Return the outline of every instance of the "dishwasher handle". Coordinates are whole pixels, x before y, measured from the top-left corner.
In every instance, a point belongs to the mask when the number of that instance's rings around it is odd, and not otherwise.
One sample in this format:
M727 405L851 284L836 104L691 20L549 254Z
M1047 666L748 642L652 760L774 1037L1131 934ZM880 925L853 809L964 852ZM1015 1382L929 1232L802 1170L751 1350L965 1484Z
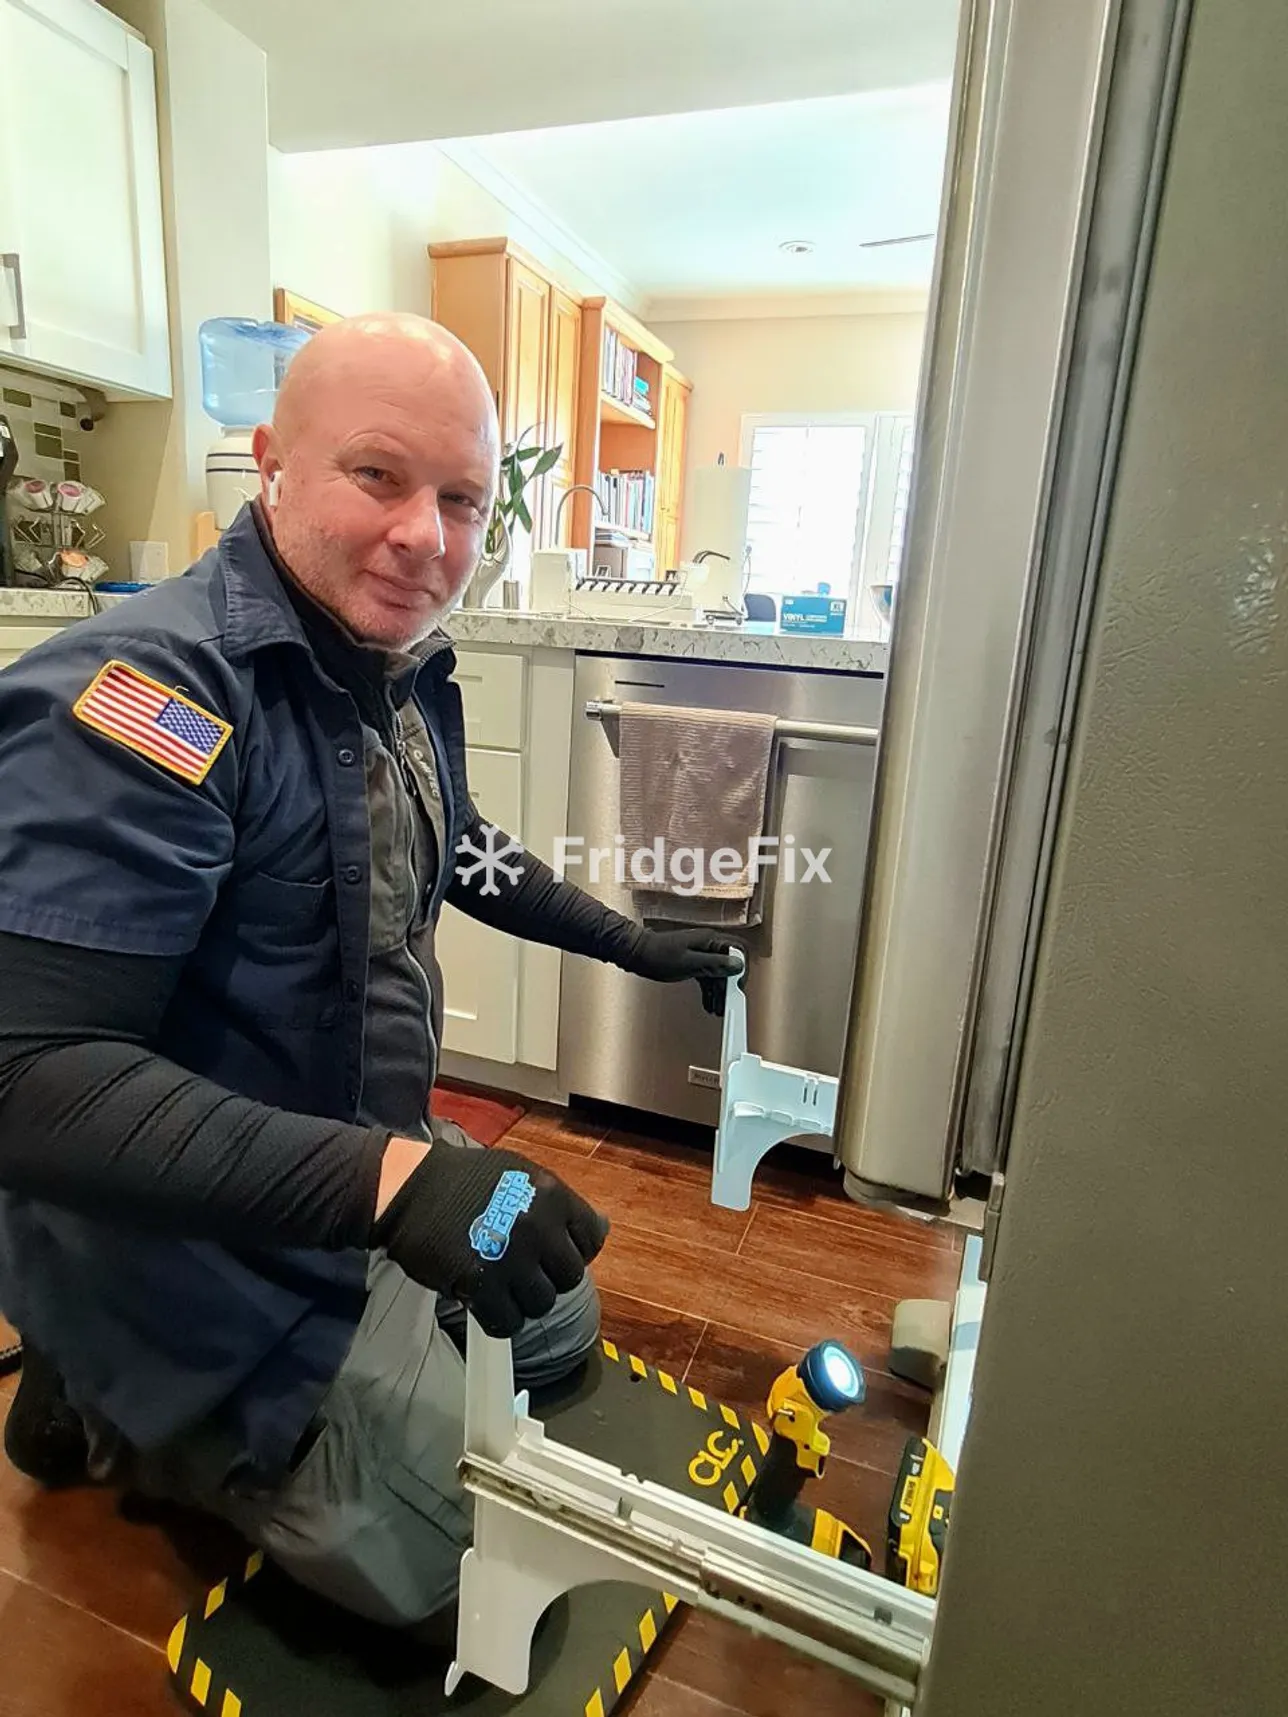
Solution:
M843 724L778 719L775 723L775 737L782 739L811 740L858 745L877 745L878 728ZM593 699L585 703L584 714L586 718L602 721L620 716L622 706L616 702Z

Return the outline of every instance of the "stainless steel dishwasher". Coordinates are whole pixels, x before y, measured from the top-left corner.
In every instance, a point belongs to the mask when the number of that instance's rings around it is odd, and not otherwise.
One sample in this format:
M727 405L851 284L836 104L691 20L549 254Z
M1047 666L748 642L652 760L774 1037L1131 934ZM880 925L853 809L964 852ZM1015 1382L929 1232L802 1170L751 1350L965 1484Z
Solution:
M831 1075L839 1074L858 929L875 760L872 744L787 737L779 727L771 764L766 834L795 837L796 848L831 849L825 867L830 880L788 883L774 869L767 876L762 924L728 932L746 948L749 1048L767 1059ZM773 713L781 723L823 722L846 730L878 726L884 687L883 677L587 654L577 654L568 832L590 847L612 849L619 829L618 720L597 707L629 701ZM719 1021L704 1012L697 983L658 984L581 956L563 957L557 1079L565 1092L713 1125L718 1118ZM627 916L636 917L629 882L615 882L612 864L603 864L596 882L585 862L567 867L568 877Z

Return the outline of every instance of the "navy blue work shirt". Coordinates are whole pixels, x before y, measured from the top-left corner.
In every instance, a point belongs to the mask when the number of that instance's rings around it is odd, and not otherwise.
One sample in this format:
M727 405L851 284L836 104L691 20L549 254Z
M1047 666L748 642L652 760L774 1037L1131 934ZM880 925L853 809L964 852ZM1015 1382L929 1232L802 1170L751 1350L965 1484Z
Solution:
M183 576L74 626L26 654L0 676L0 931L123 954L184 956L184 970L155 1048L170 1059L241 1094L284 1109L354 1122L361 1099L371 860L361 723L355 701L322 672L250 512L245 508L217 546ZM0 1301L27 1338L57 1361L74 1405L98 1411L139 1449L155 1448L197 1421L214 1422L258 1474L280 1474L347 1352L366 1300L366 1252L239 1249L156 1237L0 1191ZM181 695L231 729L199 784L153 762L76 717L72 707L112 660ZM455 852L468 803L462 714L451 648L440 649L418 669L413 694L445 757L446 853ZM436 916L452 872L442 863L433 890ZM201 746L212 736L198 724L185 730Z

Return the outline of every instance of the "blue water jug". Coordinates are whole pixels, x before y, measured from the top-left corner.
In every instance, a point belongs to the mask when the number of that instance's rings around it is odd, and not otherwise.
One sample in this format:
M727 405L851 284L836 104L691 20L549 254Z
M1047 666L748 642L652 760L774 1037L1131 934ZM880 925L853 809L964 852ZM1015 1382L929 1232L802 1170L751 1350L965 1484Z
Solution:
M208 319L199 328L204 410L225 429L252 427L271 418L277 393L292 357L311 336L311 331L275 323L228 317Z

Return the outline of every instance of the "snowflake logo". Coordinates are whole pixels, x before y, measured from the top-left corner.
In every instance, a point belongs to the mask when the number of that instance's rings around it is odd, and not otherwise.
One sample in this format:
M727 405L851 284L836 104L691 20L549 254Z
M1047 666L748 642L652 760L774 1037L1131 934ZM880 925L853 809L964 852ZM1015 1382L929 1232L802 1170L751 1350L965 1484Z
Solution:
M470 857L471 863L458 863L456 873L458 880L466 884L482 872L483 882L478 892L482 895L500 895L497 874L505 876L513 887L523 878L523 866L511 856L525 852L522 844L490 824L482 823L480 827L485 845L478 847L468 835L463 837L457 847L457 854Z

